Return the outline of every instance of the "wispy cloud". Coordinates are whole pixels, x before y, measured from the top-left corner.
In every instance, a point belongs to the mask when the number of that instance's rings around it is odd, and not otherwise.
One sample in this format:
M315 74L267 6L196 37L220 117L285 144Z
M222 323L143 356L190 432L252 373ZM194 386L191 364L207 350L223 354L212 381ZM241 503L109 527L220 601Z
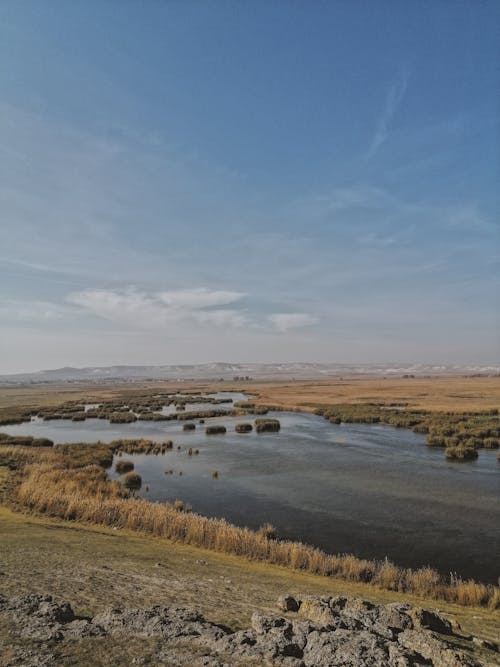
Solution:
M409 71L405 69L400 73L398 77L392 84L388 90L383 110L379 117L376 130L367 153L367 159L372 159L388 138L391 124L394 117L401 104L407 89L409 80Z
M252 313L243 308L241 302L246 295L241 292L222 290L212 290L205 287L186 289L151 292L141 291L133 287L129 287L123 290L89 289L72 293L65 299L68 303L81 309L86 313L132 329L152 329L169 325L189 326L194 324L206 327L238 328L251 327L261 330L270 327L276 331L283 332L315 324L318 320L309 314L300 312L276 313L263 317L259 315L258 308Z
M124 290L90 289L72 293L67 298L68 302L81 308L93 315L134 328L150 328L189 321L205 325L241 327L247 321L244 311L225 307L241 300L245 294L239 292L212 290L205 288L186 289L149 293L130 287Z
M275 329L283 333L293 329L300 328L313 325L318 322L317 318L305 313L275 313L267 317Z

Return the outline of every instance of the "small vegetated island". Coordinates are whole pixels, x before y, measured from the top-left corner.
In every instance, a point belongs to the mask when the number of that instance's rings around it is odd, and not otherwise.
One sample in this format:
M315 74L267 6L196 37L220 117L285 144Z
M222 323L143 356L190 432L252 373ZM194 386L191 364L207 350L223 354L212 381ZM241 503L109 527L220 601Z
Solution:
M235 432L240 433L247 433L251 432L253 429L252 423L244 422L242 423L237 423L235 426Z
M256 419L254 423L256 432L258 433L273 432L279 432L281 427L279 419L265 418L267 419Z

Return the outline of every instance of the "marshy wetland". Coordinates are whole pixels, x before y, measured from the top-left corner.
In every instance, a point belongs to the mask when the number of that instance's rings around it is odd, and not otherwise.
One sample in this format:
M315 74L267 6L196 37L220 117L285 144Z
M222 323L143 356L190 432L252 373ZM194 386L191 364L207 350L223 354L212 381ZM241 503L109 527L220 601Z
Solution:
M136 453L131 446L123 450L143 484L135 493L150 501L162 503L178 500L198 514L226 519L232 523L256 529L267 523L274 525L280 538L305 542L331 553L353 553L360 558L391 560L406 568L430 565L445 575L452 573L490 583L497 583L500 548L500 469L494 449L481 449L478 458L462 463L445 458L442 447L425 446L429 433L418 433L380 423L346 423L346 415L341 419L300 412L270 411L263 416L244 409L244 394L224 392L187 397L178 394L168 405L152 398L150 408L133 414L136 420L98 418L99 404L85 405L85 420L73 420L71 411L56 413L60 418L38 419L1 428L11 435L50 439L57 443L105 442L144 439L160 443L173 442L173 446L160 447L148 453ZM259 432L260 419L279 420L279 427ZM115 480L125 479L114 469L121 458L117 452L107 474ZM118 402L107 407L109 415L131 414ZM252 424L252 430L237 429L241 423ZM499 416L492 414L483 419L495 422ZM151 414L162 414L166 419L149 418ZM216 431L207 438L206 428ZM183 428L190 423L196 428Z

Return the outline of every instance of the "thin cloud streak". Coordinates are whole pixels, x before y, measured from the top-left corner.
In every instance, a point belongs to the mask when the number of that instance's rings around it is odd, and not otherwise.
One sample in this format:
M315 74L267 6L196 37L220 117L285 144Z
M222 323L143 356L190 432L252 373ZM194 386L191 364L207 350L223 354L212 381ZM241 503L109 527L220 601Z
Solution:
M375 156L375 155L387 140L390 132L391 123L402 102L408 86L409 78L409 72L405 69L390 87L388 91L384 108L378 120L377 128L366 157L368 161Z

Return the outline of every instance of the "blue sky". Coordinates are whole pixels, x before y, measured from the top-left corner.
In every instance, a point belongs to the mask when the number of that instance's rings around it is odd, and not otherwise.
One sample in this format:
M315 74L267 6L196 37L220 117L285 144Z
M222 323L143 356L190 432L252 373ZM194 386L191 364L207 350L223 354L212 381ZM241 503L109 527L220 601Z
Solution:
M500 5L495 2L131 2L3 1L0 8L0 373L61 366L226 361L392 361L490 363L500 360L499 183L499 55Z

